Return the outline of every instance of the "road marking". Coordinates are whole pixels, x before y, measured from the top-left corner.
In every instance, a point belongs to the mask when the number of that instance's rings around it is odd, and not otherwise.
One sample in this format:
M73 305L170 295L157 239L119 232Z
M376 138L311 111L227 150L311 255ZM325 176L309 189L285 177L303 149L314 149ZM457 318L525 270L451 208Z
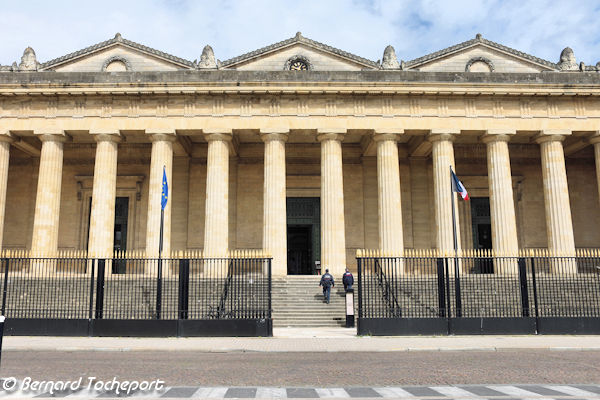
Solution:
M509 395L518 397L523 399L544 397L543 395L513 386L508 385L500 386L488 385L488 387L492 389Z
M546 387L553 390L567 394L573 396L590 397L597 397L597 394L574 387L565 385L543 385Z
M372 389L374 389L374 390L382 395L382 397L391 398L413 398L414 396L410 393L398 387L377 387Z
M326 389L322 388L317 388L316 391L320 398L350 398L350 396L344 389L340 388L330 388Z
M205 387L201 388L192 395L191 398L224 398L225 394L229 388L227 387Z
M263 387L258 387L255 398L260 399L276 399L287 398L286 388Z
M430 388L446 396L453 398L476 398L481 399L481 397L474 394L458 387L452 386L430 386Z

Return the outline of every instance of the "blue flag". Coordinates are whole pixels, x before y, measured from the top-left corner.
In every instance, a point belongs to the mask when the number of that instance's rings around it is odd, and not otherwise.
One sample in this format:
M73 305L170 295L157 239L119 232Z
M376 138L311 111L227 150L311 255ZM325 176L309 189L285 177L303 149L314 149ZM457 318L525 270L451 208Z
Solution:
M167 204L168 198L168 186L166 174L166 169L163 165L163 173L162 188L161 205L161 209L164 210Z

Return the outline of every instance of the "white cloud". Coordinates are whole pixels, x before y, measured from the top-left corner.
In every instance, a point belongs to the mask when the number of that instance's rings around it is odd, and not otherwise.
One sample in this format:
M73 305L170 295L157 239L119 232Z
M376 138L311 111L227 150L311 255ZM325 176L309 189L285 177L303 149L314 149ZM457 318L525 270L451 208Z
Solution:
M472 38L478 31L486 38L552 61L557 61L562 47L571 46L579 60L594 65L600 58L600 8L595 1L573 0L568 2L533 0L472 0L450 1L424 0L420 2L405 0L305 0L298 2L271 0L223 0L219 1L165 0L44 1L34 0L18 2L3 2L0 13L0 64L6 65L18 60L26 46L32 46L42 62L113 37L116 32L121 32L124 37L187 59L198 59L204 44L212 44L218 58L223 60L293 36L298 29L306 36L373 60L379 59L385 46L393 43L400 58L408 60Z

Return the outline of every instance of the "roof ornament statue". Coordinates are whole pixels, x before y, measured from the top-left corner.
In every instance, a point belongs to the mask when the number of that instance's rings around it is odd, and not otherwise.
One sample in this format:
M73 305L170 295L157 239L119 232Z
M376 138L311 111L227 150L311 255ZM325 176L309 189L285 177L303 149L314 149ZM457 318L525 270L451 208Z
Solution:
M18 71L37 71L40 65L40 64L37 60L35 52L31 47L27 47L24 51L20 64L18 66Z
M560 60L558 66L560 71L578 71L579 69L573 50L569 47L565 47L567 48L563 49L560 55Z
M121 34L117 32L114 37L114 41L115 40L118 42L122 42L123 40L122 36Z
M217 61L216 61L213 49L210 45L206 45L203 49L200 60L197 64L197 69L217 69L218 67Z
M389 45L385 48L381 65L381 69L402 69L400 64L397 58L394 47Z

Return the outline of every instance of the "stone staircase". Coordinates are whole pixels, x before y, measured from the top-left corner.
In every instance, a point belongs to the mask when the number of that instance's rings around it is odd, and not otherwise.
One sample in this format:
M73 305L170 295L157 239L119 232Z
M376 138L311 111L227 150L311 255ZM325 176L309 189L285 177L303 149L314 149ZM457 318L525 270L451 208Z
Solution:
M322 289L319 285L320 276L314 275L301 276L273 277L272 288L273 327L339 327L345 325L345 302L343 286L340 280L331 291L330 305L325 303L322 293Z

